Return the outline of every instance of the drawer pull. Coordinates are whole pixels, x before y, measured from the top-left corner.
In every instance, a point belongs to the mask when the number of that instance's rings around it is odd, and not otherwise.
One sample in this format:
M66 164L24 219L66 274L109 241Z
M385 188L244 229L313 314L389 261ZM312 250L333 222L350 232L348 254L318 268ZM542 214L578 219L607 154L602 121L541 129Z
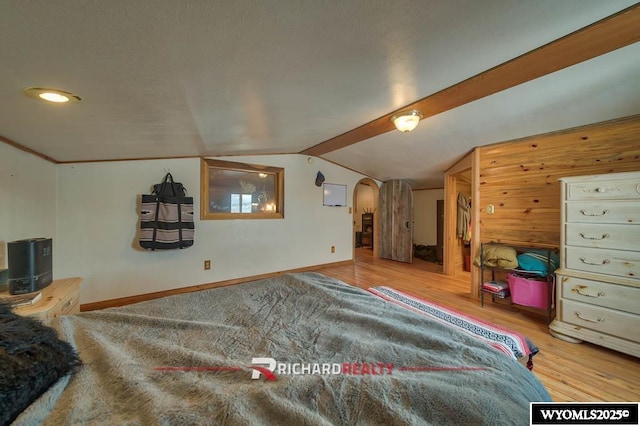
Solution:
M592 192L599 193L604 193L616 191L620 191L620 188L609 188L601 187L597 187L592 189L591 188L587 188L583 189L583 192L592 193Z
M596 319L595 320L584 317L583 317L581 313L576 311L575 314L578 318L584 321L595 323L601 323L605 322L604 318L600 318L600 317Z
M580 261L585 264L588 265L601 266L605 265L610 264L610 260L606 259L604 259L599 262L595 262L589 261L584 257L580 257Z
M579 233L579 234L583 239L594 240L603 240L609 237L611 236L608 234L602 234L602 236L601 237L595 236L587 236L583 233Z
M602 213L589 213L585 210L583 209L579 212L584 216L604 216L606 215L611 211L607 210L602 210Z
M586 286L581 285L573 288L572 291L573 292L577 293L584 296L596 298L605 296L605 292L599 291L595 294L587 292L588 287Z

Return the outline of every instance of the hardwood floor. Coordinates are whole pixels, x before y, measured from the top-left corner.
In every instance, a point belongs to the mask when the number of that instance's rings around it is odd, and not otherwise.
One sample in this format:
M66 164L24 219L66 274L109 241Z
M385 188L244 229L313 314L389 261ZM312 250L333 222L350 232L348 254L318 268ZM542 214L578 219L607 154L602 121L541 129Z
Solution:
M469 294L469 273L454 277L444 276L440 265L416 259L412 265L373 257L371 249L356 249L356 262L351 265L344 265L321 268L318 272L331 276L353 285L363 288L383 285L395 288L438 303L519 332L528 337L539 347L540 351L534 358L534 373L548 390L554 401L640 401L640 359L588 343L574 344L562 341L551 336L548 332L545 313L527 310L501 302L485 301L484 309L480 305L480 301Z

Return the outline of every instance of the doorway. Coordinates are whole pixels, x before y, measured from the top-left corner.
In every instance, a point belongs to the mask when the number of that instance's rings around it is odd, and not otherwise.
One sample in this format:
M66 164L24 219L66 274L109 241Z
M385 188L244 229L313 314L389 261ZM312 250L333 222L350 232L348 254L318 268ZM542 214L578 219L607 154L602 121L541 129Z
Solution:
M378 241L378 215L376 214L378 210L379 188L377 184L373 179L367 178L363 178L354 186L353 203L353 240L354 260L357 253L362 251L366 251L374 257L378 257L377 252L376 241Z
M473 267L473 255L479 242L479 169L478 165L479 159L477 150L473 150L445 172L444 178L445 190L444 260L443 271L445 275L454 276L469 277L470 293L476 296L477 288L474 284L478 279L478 268ZM469 241L458 237L458 196L461 192L467 196L469 207Z
M467 169L454 175L455 181L455 189L457 205L456 212L456 242L454 250L455 275L466 275L470 273L471 257L471 214L472 192L472 180L471 169Z

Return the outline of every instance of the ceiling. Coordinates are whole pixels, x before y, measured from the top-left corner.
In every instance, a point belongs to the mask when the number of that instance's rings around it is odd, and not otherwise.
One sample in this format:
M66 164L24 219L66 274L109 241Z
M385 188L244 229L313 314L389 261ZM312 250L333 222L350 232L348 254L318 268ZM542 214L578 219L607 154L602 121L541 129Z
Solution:
M242 0L237 2L153 0L55 0L1 0L0 134L4 140L60 162L151 158L298 153L313 154L380 180L406 179L416 188L442 186L443 172L474 147L640 113L640 20L636 12L632 41L555 69L537 55L526 65L521 56L636 4L626 0L424 0L420 2L401 0ZM413 133L390 131L389 115L421 100L437 99L463 99L428 113ZM54 106L26 98L21 90L27 86L60 88L81 96L80 103ZM607 37L579 38L573 48L549 60L556 62L599 43L611 43ZM519 76L513 82L489 71L513 59L508 76ZM324 142L337 138L344 141L336 147Z

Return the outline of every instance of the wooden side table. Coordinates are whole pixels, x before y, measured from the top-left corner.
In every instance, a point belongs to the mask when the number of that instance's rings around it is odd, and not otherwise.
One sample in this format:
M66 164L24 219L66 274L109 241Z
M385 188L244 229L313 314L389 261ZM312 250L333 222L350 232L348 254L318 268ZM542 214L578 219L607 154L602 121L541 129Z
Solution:
M43 319L55 318L64 315L80 313L79 294L80 286L82 278L77 277L54 280L50 285L41 290L42 296L40 300L34 304L15 308L14 311L16 314ZM8 290L0 293L0 298L4 296L9 296Z

